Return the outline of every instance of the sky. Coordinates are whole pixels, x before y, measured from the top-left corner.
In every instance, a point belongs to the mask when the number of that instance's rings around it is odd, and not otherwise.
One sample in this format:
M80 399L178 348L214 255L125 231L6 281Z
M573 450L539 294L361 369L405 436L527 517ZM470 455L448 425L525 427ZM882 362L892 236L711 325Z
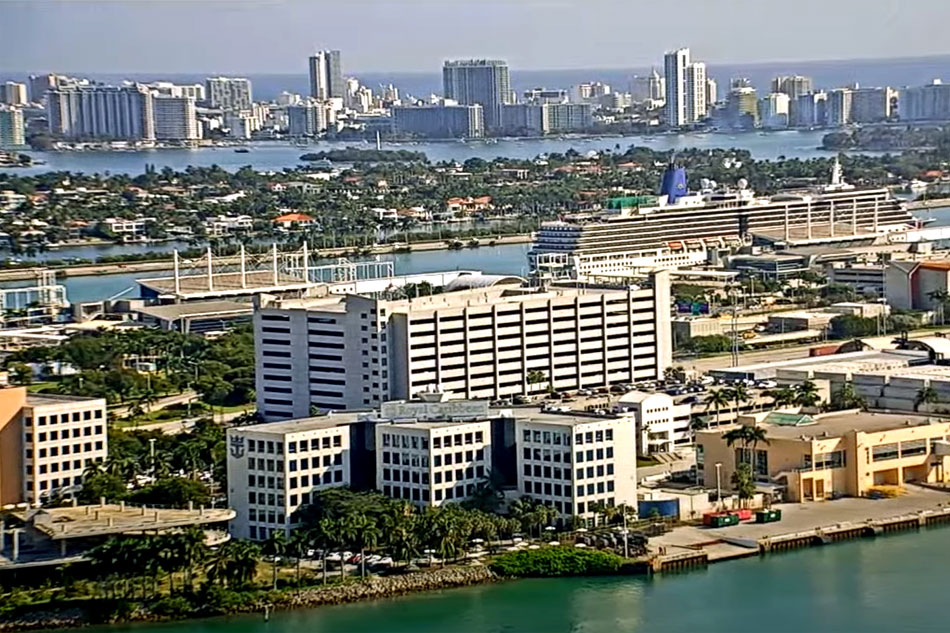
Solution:
M695 58L714 63L736 63L928 56L950 53L945 29L950 20L949 0L0 0L0 72L201 73L306 73L306 58L312 50L334 48L342 50L345 72L437 72L443 59L455 57L504 58L515 69L631 68L659 64L665 50L689 45Z

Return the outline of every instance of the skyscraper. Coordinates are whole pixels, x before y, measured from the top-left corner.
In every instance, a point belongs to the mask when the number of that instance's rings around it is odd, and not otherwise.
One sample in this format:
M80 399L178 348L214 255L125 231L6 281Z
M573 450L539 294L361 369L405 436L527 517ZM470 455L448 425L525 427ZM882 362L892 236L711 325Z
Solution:
M664 54L664 72L666 87L666 122L671 127L677 127L685 125L688 121L687 98L687 88L688 84L687 69L690 63L690 52L688 48L682 48Z
M0 105L0 148L18 148L26 145L24 122L22 111L16 107Z
M142 84L119 86L97 85L82 85L60 88L48 91L46 108L49 129L52 134L68 138L137 141L154 139L153 96Z
M507 62L500 60L452 60L444 62L443 71L444 98L454 100L463 105L481 105L483 111L485 130L498 130L502 125L502 105L511 102L510 76Z
M687 121L694 122L704 119L707 113L706 86L706 67L704 62L695 62L687 65Z
M344 98L346 90L342 69L340 50L325 50L317 52L309 58L310 96L317 99Z
M215 77L206 79L206 98L211 108L218 108L224 111L234 111L247 110L251 108L252 98L251 81L245 78Z

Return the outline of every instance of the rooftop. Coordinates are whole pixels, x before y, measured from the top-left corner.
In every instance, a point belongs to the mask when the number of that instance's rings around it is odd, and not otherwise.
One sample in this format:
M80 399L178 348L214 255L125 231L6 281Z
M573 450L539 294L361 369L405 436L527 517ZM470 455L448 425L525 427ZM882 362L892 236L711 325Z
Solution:
M81 506L12 511L12 515L54 540L97 537L134 532L171 529L203 524L220 523L235 518L235 512L229 508L219 509L160 509L110 504L103 505Z
M258 424L234 428L230 430L237 433L246 432L280 435L318 430L338 427L356 422L359 418L359 412L346 412L341 414L333 414Z
M857 431L870 433L935 423L950 423L950 419L906 413L884 413L856 411L838 413L815 418L813 424L804 423L799 425L764 423L760 425L765 429L767 437L782 439L799 439L803 436L808 439L819 439L842 436L851 431Z
M89 403L99 401L105 402L103 398L95 398L78 396L28 392L26 396L26 404L29 406L42 406L75 402L85 402Z
M251 314L253 310L253 304L245 302L220 300L150 306L144 306L135 311L165 321L174 321L181 318L218 315L232 313L244 313Z

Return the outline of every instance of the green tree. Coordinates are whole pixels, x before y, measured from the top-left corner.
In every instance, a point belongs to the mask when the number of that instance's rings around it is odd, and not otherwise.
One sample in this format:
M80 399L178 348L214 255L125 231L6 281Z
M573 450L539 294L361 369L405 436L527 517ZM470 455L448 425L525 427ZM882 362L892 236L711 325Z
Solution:
M795 399L795 404L804 407L815 407L822 401L816 385L813 381L807 380L797 384L793 388Z
M832 394L830 405L834 410L854 409L864 409L867 405L865 400L855 392L853 383L849 381L844 383L840 388Z
M918 412L920 405L924 404L931 405L939 402L939 395L933 387L928 385L929 386L922 387L917 393L914 402L914 410Z
M272 567L272 589L277 590L278 569L281 558L286 553L287 543L287 538L285 532L281 529L273 529L264 543L263 551L270 556Z
M725 389L715 389L709 391L706 396L704 401L707 412L711 407L714 410L716 418L717 428L720 423L720 410L724 407L730 406L730 397L729 392Z
M752 499L755 493L755 482L751 465L746 463L740 463L736 468L731 477L731 483L738 496L740 501L740 505L745 505L749 499Z

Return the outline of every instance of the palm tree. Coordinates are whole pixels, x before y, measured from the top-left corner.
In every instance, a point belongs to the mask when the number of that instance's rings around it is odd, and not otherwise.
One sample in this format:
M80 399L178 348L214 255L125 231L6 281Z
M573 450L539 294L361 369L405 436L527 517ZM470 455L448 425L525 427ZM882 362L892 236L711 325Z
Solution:
M710 390L704 401L707 412L710 407L714 408L716 419L717 428L720 423L720 410L730 404L730 396L726 389L717 389L715 390Z
M840 389L833 394L831 400L832 407L839 410L844 409L852 409L857 408L864 409L866 406L866 401L859 395L855 391L853 383L849 382L845 382Z
M238 540L230 540L219 547L208 568L208 577L213 581L220 581L227 587L239 587L247 584L254 578L261 555L260 547L248 541Z
M793 387L795 398L795 403L800 406L805 407L814 407L822 400L817 387L814 382L809 380L798 384Z
M544 383L547 379L547 375L542 371L536 369L532 369L527 372L526 377L526 382L528 383L528 387L533 390L534 386Z
M941 325L945 325L945 307L950 299L950 293L946 290L934 290L927 293L927 297L931 300L931 302L936 304L936 309Z
M277 587L278 569L278 564L281 556L285 553L287 545L287 539L284 530L280 529L273 529L264 544L264 551L271 557L272 569L272 585L275 591Z
M744 383L738 382L733 385L729 390L736 407L736 415L739 415L740 404L751 401L751 397L747 387Z
M922 388L917 392L914 403L914 410L918 411L920 405L925 404L929 405L939 403L939 395L933 387L928 385L928 386Z
M295 561L295 566L296 586L300 587L301 571L301 563L302 559L306 554L309 548L311 540L311 534L306 530L299 528L292 531L290 540L287 545L287 552Z
M348 540L356 548L360 550L361 579L366 577L366 550L374 548L376 545L380 536L380 532L376 523L366 516L353 516L344 521L344 530Z
M773 399L773 406L780 407L784 407L794 405L796 400L796 393L788 386L768 391L768 396Z

